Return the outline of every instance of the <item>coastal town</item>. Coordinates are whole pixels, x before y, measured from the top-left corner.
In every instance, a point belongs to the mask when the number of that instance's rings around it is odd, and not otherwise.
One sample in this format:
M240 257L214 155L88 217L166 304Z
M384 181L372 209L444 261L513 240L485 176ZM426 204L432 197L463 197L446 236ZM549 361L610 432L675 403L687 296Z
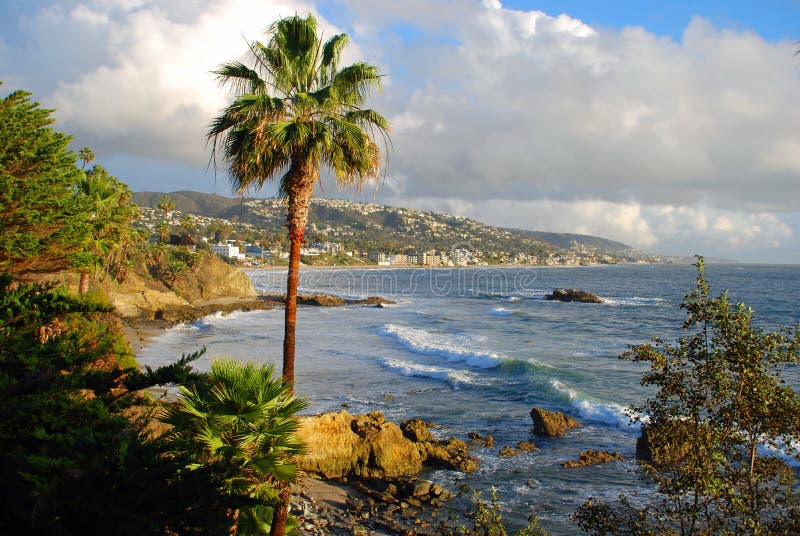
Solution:
M542 233L549 241L533 232L494 227L464 217L348 200L319 198L313 200L305 244L301 250L302 262L308 265L351 266L399 266L454 267L508 265L573 266L629 262L646 263L668 262L664 257L644 254L629 246L596 237ZM285 234L285 201L278 198L252 199L232 199L193 192L175 192L176 207L158 208L157 199L165 199L166 194L139 193L140 215L136 225L150 233L151 240L186 244L215 254L231 262L252 267L285 265L288 261L288 244Z

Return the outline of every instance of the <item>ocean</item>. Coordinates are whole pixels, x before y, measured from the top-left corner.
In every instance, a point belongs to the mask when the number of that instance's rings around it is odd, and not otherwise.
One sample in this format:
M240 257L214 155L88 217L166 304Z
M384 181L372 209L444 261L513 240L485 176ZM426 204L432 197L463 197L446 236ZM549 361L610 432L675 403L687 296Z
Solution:
M382 296L398 302L392 306L301 307L298 311L296 393L310 400L309 414L346 408L351 414L379 410L395 422L415 416L438 424L435 435L465 438L470 431L494 436L495 447L475 450L481 465L471 476L439 469L424 476L454 489L460 482L483 492L486 499L493 485L511 525L521 526L529 515L536 515L551 534L574 534L578 529L569 516L590 497L614 500L621 493L650 493L635 466L635 445L639 430L629 422L628 405L639 403L649 394L640 384L642 366L617 359L627 348L657 335L673 342L680 334L685 315L678 304L693 286L697 271L689 265L619 265L566 268L552 267L401 269L302 269L301 292L325 292L348 297ZM283 326L283 310L218 314L170 329L142 350L138 358L142 365L161 365L204 346L208 351L196 365L203 370L214 356L224 355L257 362L272 362L280 372ZM800 266L708 265L705 273L715 295L727 288L732 302L743 301L755 310L755 323L769 330L800 323ZM534 405L574 415L584 425L560 438L534 438L529 413ZM618 451L626 460L589 468L563 469L560 465L589 449ZM603 297L604 304L546 302L542 297L558 287L582 289ZM255 270L247 272L261 293L284 291L286 271ZM498 458L500 448L533 439L540 450L510 458ZM789 370L786 378L800 389L797 370Z

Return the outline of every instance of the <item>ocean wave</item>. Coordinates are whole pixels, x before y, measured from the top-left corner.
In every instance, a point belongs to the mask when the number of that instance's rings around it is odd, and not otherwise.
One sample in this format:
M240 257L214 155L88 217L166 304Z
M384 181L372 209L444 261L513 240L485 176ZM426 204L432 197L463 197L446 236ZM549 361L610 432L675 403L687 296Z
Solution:
M454 389L458 389L476 383L475 376L466 372L449 369L441 367L424 365L393 359L382 359L381 364L386 368L407 377L417 377L428 378L446 382Z
M397 341L408 350L418 354L441 357L453 362L463 362L470 366L485 369L495 368L503 361L503 356L483 349L469 348L468 343L485 338L467 335L461 337L449 335L432 333L424 330L392 324L388 324L381 329L381 334L391 337Z
M641 424L631 422L631 418L634 414L630 408L614 403L603 403L593 402L581 397L577 391L568 387L558 380L550 380L550 386L555 393L569 404L578 416L584 419L616 427L626 431L637 431L641 430Z
M516 310L507 309L503 307L498 307L489 311L489 314L496 316L508 316L520 313L520 311Z
M615 306L648 306L657 305L666 301L662 298L653 298L633 296L634 297L607 297L599 296L605 304Z
M504 359L499 366L504 373L517 376L522 375L526 375L535 377L540 371L546 371L552 374L552 370L557 370L557 367L531 358L527 359Z
M238 324L242 324L241 319L250 313L251 316L253 312L243 311L234 311L228 313L216 312L196 320L192 322L191 326L201 332L207 332L214 328L221 327L235 322Z

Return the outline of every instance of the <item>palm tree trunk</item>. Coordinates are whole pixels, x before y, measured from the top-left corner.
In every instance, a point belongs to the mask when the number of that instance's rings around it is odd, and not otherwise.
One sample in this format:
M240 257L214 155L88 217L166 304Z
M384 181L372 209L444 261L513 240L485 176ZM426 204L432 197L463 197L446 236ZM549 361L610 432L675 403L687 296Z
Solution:
M285 536L291 495L291 486L288 482L284 482L281 489L278 502L275 506L270 531L270 536Z
M290 391L293 392L295 355L297 294L299 285L299 272L300 252L305 230L304 228L293 228L289 233L291 245L289 259L289 266L287 278L287 293L285 305L285 326L283 356L283 378Z
M87 295L89 288L89 273L84 271L80 272L79 293L82 295Z
M309 160L296 157L290 168L286 188L288 195L287 218L287 226L289 231L290 245L289 267L287 277L287 292L285 308L285 326L283 356L283 381L289 385L290 394L293 390L294 376L296 316L297 295L299 280L300 251L304 236L310 208L310 201L313 194L314 186L319 176L319 169Z
M314 186L319 176L318 168L307 160L297 159L291 165L287 187L288 194L287 223L289 231L290 245L289 267L287 277L287 292L285 306L285 324L283 358L283 379L292 394L294 379L296 317L299 276L300 251L304 236ZM291 497L290 483L282 483L279 500L275 507L269 536L284 536L285 534Z

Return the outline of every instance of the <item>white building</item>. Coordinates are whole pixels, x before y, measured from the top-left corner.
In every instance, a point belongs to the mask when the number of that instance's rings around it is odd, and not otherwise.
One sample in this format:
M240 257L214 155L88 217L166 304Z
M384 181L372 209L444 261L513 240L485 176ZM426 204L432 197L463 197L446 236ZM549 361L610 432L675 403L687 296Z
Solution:
M245 260L245 255L239 252L239 246L234 246L230 244L217 244L215 245L211 245L211 251L219 256L224 257L235 260Z

